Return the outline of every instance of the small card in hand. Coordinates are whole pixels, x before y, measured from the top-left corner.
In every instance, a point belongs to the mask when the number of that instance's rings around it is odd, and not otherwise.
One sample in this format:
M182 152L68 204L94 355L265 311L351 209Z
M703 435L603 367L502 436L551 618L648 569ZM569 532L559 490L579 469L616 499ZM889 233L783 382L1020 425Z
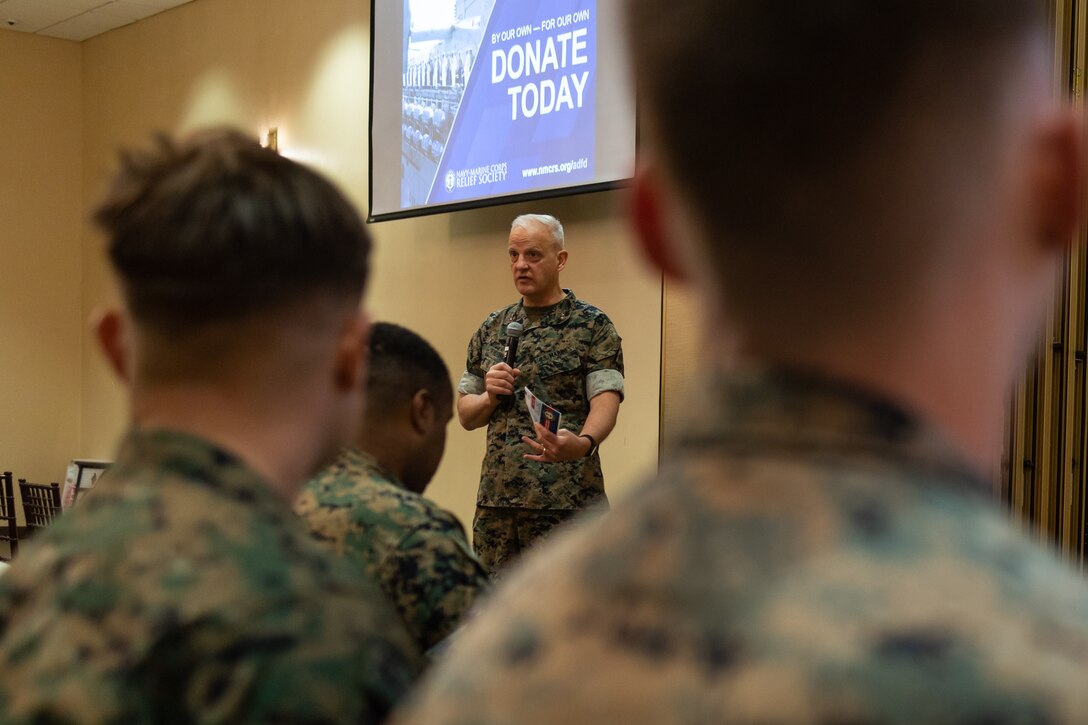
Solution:
M532 391L526 387L522 389L526 406L533 421L541 425L553 433L558 433L561 421L561 415L560 411L539 399Z

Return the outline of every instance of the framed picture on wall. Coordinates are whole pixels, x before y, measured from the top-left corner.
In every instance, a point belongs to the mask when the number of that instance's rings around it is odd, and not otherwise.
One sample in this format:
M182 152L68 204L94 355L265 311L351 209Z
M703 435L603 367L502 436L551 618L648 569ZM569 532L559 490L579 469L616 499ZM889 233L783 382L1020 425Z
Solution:
M111 463L110 461L91 459L73 459L68 465L62 495L62 509L67 509L74 505L88 491L94 488L102 474L107 470Z

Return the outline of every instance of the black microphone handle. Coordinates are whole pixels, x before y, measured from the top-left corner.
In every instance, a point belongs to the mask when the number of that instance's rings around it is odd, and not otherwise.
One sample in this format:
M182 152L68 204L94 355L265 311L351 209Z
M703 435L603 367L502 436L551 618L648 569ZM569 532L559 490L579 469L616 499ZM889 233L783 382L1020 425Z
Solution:
M519 341L519 337L515 336L509 336L506 341L506 345L504 349L504 363L513 368L515 367L516 355Z
M504 349L504 363L508 365L512 368L515 366L519 337L511 335L507 337L506 343ZM509 410L514 405L514 396L500 395L501 401L500 407L505 410Z

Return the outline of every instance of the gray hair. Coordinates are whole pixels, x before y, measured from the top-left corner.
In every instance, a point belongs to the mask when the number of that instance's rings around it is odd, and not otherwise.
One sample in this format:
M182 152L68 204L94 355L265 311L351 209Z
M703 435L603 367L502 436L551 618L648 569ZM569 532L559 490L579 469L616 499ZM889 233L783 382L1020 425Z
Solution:
M553 216L542 214L524 214L515 218L511 225L511 230L518 228L528 229L530 223L536 223L544 227L548 232L553 241L557 244L559 249L565 248L563 227L559 220Z

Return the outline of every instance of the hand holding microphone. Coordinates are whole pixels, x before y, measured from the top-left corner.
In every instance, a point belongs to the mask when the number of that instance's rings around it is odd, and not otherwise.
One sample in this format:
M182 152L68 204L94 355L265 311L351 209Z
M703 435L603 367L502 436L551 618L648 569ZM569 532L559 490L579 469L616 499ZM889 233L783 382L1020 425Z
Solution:
M498 403L504 398L512 400L516 378L520 375L520 371L515 368L517 349L520 338L523 332L523 327L521 323L515 321L508 324L506 331L507 337L504 349L504 361L491 367L485 374L485 389L492 401Z

